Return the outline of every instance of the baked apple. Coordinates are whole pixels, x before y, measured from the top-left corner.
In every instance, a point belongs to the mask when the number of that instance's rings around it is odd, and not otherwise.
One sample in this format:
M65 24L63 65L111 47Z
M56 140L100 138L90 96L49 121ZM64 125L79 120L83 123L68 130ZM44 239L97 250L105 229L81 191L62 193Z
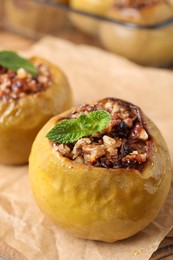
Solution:
M146 227L156 216L165 200L170 186L171 178L171 168L169 154L164 140L160 132L153 122L146 117L138 107L125 101L114 98L107 98L95 103L82 105L52 118L42 129L37 136L33 144L29 162L30 181L35 198L41 210L52 222L78 237L83 238L111 242L129 237Z
M27 0L21 1L23 0L5 0L3 2L5 13L5 24L10 28L16 31L33 38L37 38L45 34L51 34L56 33L60 30L65 26L67 20L66 13L63 9L59 8L55 8L49 3L47 3L51 1L43 1ZM61 3L66 1L60 0Z
M57 3L66 4L66 6L69 2L69 0L56 0Z
M63 73L58 67L39 57L33 57L29 61L38 72L36 76L32 76L27 70L22 67L16 70L16 71L0 65L0 163L7 164L22 164L27 162L33 141L34 141L36 135L43 125L54 115L71 107L72 101L70 88L66 78ZM12 55L16 55L13 52Z
M87 12L85 13L93 14L97 15L102 16L106 13L107 9L111 3L113 3L114 0L70 0L70 7L71 7L77 10ZM70 18L72 22L73 22L75 26L85 32L90 34L95 35L97 34L100 21L97 21L97 19L93 17L86 16L86 15L74 13L75 14L70 14Z
M168 25L164 27L147 29L147 24L148 25L154 25L160 23L173 16L173 4L171 1L157 0L146 1L142 0L135 1L123 0L125 1L120 1L112 5L109 9L107 15L108 18L120 20L125 22L134 23L138 25L145 25L146 28L131 28L126 25L122 26L115 23L108 22L104 22L100 24L99 34L101 41L105 47L107 49L111 51L124 56L140 64L147 65L152 65L156 66L161 65L168 65L173 59L173 25Z

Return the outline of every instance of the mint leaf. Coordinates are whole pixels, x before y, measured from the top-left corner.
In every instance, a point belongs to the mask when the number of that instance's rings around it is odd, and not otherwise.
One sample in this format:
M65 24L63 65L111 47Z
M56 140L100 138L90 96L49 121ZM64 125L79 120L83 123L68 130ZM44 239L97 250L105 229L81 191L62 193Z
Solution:
M82 114L77 118L75 119L67 119L63 120L53 127L50 131L46 136L49 140L59 143L72 143L78 140L83 137L92 135L94 133L99 132L105 129L105 128L109 122L111 117L109 113L103 110L98 110L90 113L86 115Z
M16 71L20 68L22 68L24 69L34 77L38 75L38 71L37 70L32 63L28 60L21 57L17 54L15 52L9 51L1 51L0 54L0 65L1 65L6 68L10 69L14 71Z

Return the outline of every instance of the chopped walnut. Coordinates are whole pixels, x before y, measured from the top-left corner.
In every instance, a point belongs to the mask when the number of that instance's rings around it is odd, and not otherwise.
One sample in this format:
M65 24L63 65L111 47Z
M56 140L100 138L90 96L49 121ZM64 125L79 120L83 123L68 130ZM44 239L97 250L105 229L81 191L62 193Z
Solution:
M120 147L122 143L121 139L116 138L112 138L106 135L104 135L103 138L103 142L106 148L116 148Z
M65 144L61 144L55 149L58 151L63 155L66 156L68 156L71 152L70 148L66 145Z
M146 131L142 128L139 134L139 139L146 141L148 139L148 135Z
M132 131L131 130L131 134L132 138L135 138L140 139L146 141L148 139L148 135L146 131L141 124L137 123L134 127Z
M73 160L78 163L84 164L84 158L82 156L78 156Z
M102 146L98 145L84 145L82 148L82 152L84 152L84 158L86 161L87 162L91 163L96 162L96 160L105 154L105 151Z
M72 151L73 159L75 159L81 152L83 145L90 144L91 142L92 141L88 138L82 138L78 140L75 145Z
M106 151L106 158L117 158L118 156L118 149L117 149L110 147L111 148L106 148L105 153Z
M116 147L116 143L115 139L112 138L106 135L104 135L103 138L103 142L106 148L110 148L108 147L115 148Z
M28 74L26 70L22 68L21 68L17 70L17 77L18 79L22 79L27 78Z

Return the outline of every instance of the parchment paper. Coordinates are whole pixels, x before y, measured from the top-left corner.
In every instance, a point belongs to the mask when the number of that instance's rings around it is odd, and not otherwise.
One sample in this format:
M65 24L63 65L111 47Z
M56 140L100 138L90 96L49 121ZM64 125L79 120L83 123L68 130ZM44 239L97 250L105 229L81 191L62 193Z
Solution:
M14 248L29 260L124 260L128 259L143 260L149 259L151 255L157 248L159 244L173 226L173 184L166 202L156 219L144 230L133 237L125 240L109 244L101 242L95 242L75 238L54 226L42 215L35 203L31 193L28 177L28 170L27 166L19 167L14 167L0 166L0 240ZM77 104L105 97L112 96L126 99L140 106L145 112L159 127L167 142L170 152L172 160L173 157L173 72L167 70L144 68L133 64L125 59L107 53L101 50L95 48L84 46L76 46L68 42L49 37L47 37L31 48L25 55L29 56L33 54L42 56L50 60L61 67L67 75L73 90L75 104Z

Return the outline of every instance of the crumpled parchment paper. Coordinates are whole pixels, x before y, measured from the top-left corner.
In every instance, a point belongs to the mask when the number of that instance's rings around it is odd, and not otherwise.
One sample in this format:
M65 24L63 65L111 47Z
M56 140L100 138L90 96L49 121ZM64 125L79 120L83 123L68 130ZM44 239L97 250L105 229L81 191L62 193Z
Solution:
M157 248L162 239L167 235L173 226L173 184L165 204L157 217L149 226L139 233L131 238L110 244L101 242L89 241L75 238L51 224L42 214L35 203L30 189L27 166L15 167L9 167L0 165L0 241L13 248L18 251L22 256L17 259L40 260L127 260L131 259L140 260L147 260ZM172 160L173 158L173 71L150 68L143 68L128 61L120 57L112 55L96 48L84 46L77 46L68 42L49 37L43 39L31 48L27 53L22 53L27 56L36 55L43 56L61 67L67 75L73 90L75 105L85 102L110 96L126 99L140 106L145 112L159 127L167 142L170 152Z

